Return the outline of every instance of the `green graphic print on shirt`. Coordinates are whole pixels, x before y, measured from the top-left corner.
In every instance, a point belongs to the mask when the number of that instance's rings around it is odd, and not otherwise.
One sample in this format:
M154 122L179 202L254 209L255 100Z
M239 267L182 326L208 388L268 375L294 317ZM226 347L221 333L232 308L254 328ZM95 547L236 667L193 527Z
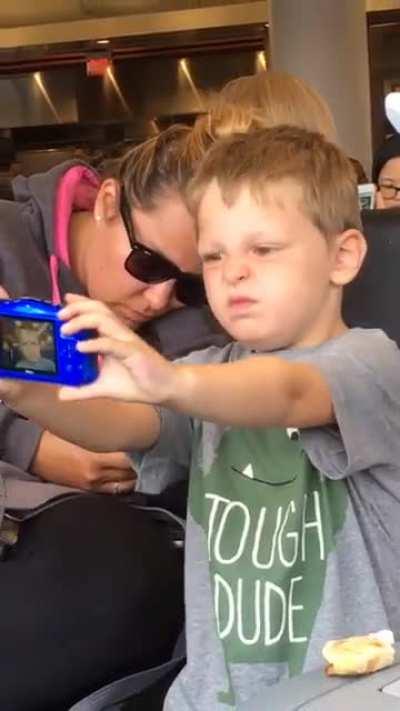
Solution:
M222 642L227 663L274 663L287 662L291 677L301 672L316 615L322 602L328 554L335 548L335 536L343 525L347 506L347 490L343 481L332 481L321 475L313 466L297 441L291 440L285 430L231 430L223 434L209 471L201 472L195 464L191 473L190 508L193 518L203 529L207 538L211 581L218 635ZM227 703L234 700L229 692L219 697ZM202 461L196 455L192 461Z

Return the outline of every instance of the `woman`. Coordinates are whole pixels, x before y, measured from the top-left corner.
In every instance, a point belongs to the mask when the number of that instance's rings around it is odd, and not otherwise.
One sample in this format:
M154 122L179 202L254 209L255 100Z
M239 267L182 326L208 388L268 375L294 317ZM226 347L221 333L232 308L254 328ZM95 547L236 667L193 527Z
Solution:
M168 185L168 191L157 198L156 204L146 205L136 204L129 210L130 197L127 190L121 192L119 180L110 177L102 182L97 174L87 165L77 162L65 163L44 174L16 178L13 182L14 202L0 201L0 246L1 284L12 297L26 295L60 301L67 290L79 291L108 302L134 329L180 305L175 295L176 278L165 279L155 274L150 258L150 274L135 267L144 262L133 233L140 235L140 243L170 260L177 274L199 270L193 223L180 195L175 175L186 172L198 157L196 145L188 141L189 129L178 127L169 130L156 139L128 153L122 164L122 182L127 185L141 173L137 166L148 160L148 149L155 147L160 160L168 163L157 176L158 167L154 163L152 179ZM107 456L88 453L64 442L2 408L0 415L0 444L4 460L46 481L107 493L131 491L134 483L134 474L124 455L117 453ZM190 278L186 294L180 294L181 299L191 300L191 293L198 285ZM125 224L121 216L121 206L125 204ZM126 224L132 224L131 235L127 233Z
M61 711L97 688L123 675L155 666L169 659L183 620L182 565L180 550L173 545L177 534L164 522L155 521L147 511L131 508L119 497L91 495L78 490L85 489L107 494L130 492L136 479L129 461L122 452L106 455L88 452L45 431L2 406L0 431L2 454L0 473L7 514L20 521L17 541L0 564L0 582L3 604L0 609L0 708L16 711ZM195 145L188 142L190 128L172 128L155 140L130 152L122 162L120 179L108 178L102 182L90 167L77 161L64 164L44 174L17 178L13 184L15 201L0 201L0 258L2 286L13 297L25 295L60 301L67 290L78 290L106 301L134 328L171 310L203 300L201 281L191 274L198 269L193 223L180 194L179 178L196 162ZM128 189L144 160L151 169L148 178L158 194L153 204L134 203ZM10 521L3 518L0 543L10 541ZM181 309L187 333L192 329L192 310ZM149 146L154 154L150 165L148 158Z

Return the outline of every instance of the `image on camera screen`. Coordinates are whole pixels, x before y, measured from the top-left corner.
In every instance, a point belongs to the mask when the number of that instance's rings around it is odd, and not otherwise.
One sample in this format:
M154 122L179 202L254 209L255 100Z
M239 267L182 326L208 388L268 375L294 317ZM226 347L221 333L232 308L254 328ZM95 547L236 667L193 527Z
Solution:
M0 368L12 371L32 371L40 373L57 373L57 365L55 349L54 326L51 321L24 319L17 319L1 316L0 321L0 337L1 341L0 362Z
M373 196L371 195L366 195L362 196L359 196L359 203L360 209L371 209L373 206Z

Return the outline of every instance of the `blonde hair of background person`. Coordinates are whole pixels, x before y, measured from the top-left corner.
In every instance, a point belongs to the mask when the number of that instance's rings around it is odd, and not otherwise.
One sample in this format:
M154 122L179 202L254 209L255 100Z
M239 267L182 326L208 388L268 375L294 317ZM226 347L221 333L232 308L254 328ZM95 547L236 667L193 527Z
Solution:
M261 72L257 74L241 77L227 83L218 94L211 99L208 116L199 118L196 129L209 135L211 141L237 132L244 133L254 130L273 127L281 124L295 126L320 133L333 142L337 142L337 133L333 117L328 105L318 92L303 80L288 73L274 72Z
M238 78L227 83L220 92L211 98L208 113L199 117L192 128L183 125L170 128L181 140L169 143L169 130L151 138L128 153L120 165L116 164L119 179L123 182L132 206L143 210L152 210L157 201L172 192L183 195L197 165L202 160L213 143L218 139L237 132L242 133L283 124L295 126L320 133L330 140L336 141L337 135L333 117L325 100L309 85L301 79L286 73L263 72Z

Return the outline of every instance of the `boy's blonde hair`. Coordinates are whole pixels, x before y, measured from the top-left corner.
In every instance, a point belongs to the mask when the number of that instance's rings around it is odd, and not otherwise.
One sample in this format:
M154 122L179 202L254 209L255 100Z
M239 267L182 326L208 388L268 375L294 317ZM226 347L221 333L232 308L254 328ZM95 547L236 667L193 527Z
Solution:
M323 134L328 140L337 141L337 135L333 117L325 100L309 85L300 78L281 72L261 72L257 74L238 78L229 82L212 101L209 109L208 130L212 138L220 138L237 132L245 133L262 128L268 128L279 125L293 125Z
M361 229L361 223L355 174L350 162L340 148L325 139L321 134L290 126L279 126L246 134L241 134L221 140L209 151L187 190L188 203L195 215L206 190L212 181L217 181L224 200L228 205L233 203L242 187L248 187L256 199L261 202L265 199L268 188L285 180L291 180L302 188L302 203L299 207L324 236L332 236L350 228Z

